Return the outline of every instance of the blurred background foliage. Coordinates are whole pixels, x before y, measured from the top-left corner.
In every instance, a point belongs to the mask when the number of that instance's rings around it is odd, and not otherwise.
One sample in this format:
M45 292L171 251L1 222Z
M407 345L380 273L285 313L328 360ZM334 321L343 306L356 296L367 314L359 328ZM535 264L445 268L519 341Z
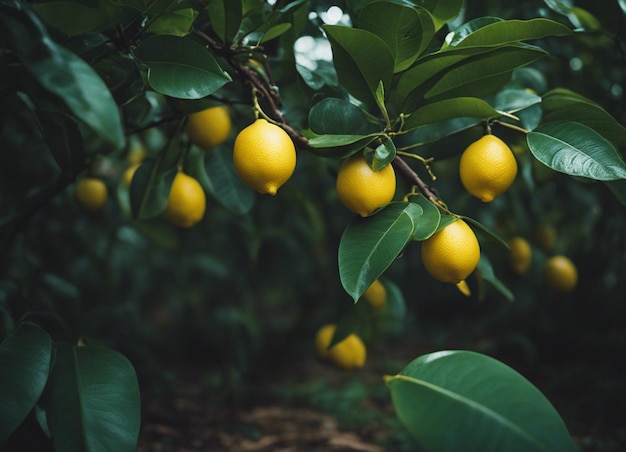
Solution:
M73 179L62 177L24 98L11 96L0 99L0 227L0 325L4 330L25 317L44 326L54 339L75 342L80 338L106 343L127 355L137 369L142 384L157 386L171 378L175 366L200 368L208 385L236 394L252 387L264 375L288 375L294 362L313 356L312 337L321 324L335 321L355 308L338 281L337 249L342 232L353 216L338 202L333 184L338 163L300 153L296 173L276 197L255 196L252 210L237 215L210 197L204 221L190 230L178 230L157 220L137 221L131 219L128 192L120 178L136 155L155 156L166 144L166 134L150 128L132 135L123 151L105 152L96 138L84 152L94 160L89 170L106 180L110 196L104 212L85 213L73 199ZM495 126L493 131L513 147L521 169L512 190L487 206L465 194L457 175L458 154L482 132L477 127L424 146L422 155L438 157L432 168L438 179L432 183L454 211L475 218L505 238L525 236L533 248L533 264L527 276L518 276L507 267L507 251L479 235L482 246L499 278L516 297L513 303L489 286L482 293L471 276L472 297L466 298L453 287L432 280L422 268L418 245L409 246L383 277L398 287L406 304L406 316L392 328L360 327L379 371L397 372L404 363L383 363L388 347L406 347L402 354L408 359L430 348L469 348L489 353L512 365L547 392L567 422L569 413L588 426L577 431L623 429L618 416L608 416L626 408L623 353L626 348L626 277L626 214L605 184L573 179L542 166L532 159L521 134ZM596 18L580 25L588 31L540 43L551 55L519 73L512 82L541 94L551 87L567 87L595 101L626 125L623 83L626 78L626 15L617 1L579 1L575 4ZM265 46L291 124L304 125L309 108L322 93L314 91L292 71L293 44L288 35ZM554 12L541 1L508 2L468 2L459 24L472 17L531 18L544 15L568 23L568 18ZM572 294L560 295L548 290L542 279L542 266L551 254L567 254L578 266L579 284ZM168 115L172 107L154 94L126 104L123 111L137 129ZM234 102L231 109L236 130L250 122L249 107ZM554 247L546 249L538 235L543 226L555 231ZM309 6L321 16L338 2L312 1ZM225 99L241 99L242 94L228 85L218 93ZM316 75L332 77L329 60L322 60ZM316 37L320 32L307 21L306 30ZM232 149L234 132L221 149ZM117 100L129 94L113 90Z

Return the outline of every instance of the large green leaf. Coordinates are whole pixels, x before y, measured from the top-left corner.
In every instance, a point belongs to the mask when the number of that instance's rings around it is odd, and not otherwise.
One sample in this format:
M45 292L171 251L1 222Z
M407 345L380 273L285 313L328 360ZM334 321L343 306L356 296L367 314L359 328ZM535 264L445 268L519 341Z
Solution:
M550 91L544 94L542 105L545 122L562 121L562 120L578 122L590 127L621 148L626 148L626 128L598 104L579 94L563 88L558 88Z
M343 135L365 135L371 131L364 113L358 107L346 100L335 98L326 98L316 104L310 109L308 119L309 126L314 133L322 135L326 134Z
M386 92L389 90L394 68L394 59L389 46L379 37L370 31L338 25L325 25L324 27L332 48L334 65L340 82L354 97L369 104L375 105L376 91L381 80Z
M394 58L394 72L399 72L408 68L428 46L435 33L433 18L426 9L397 3L380 1L367 4L358 17L358 26L375 34L385 41L391 50Z
M515 370L490 357L470 351L441 351L418 357L404 368L398 375L386 378L397 416L425 451L450 452L485 452L576 451L577 449L557 411L539 390Z
M458 44L466 37L477 30L485 26L503 20L496 17L486 16L484 17L479 17L472 20L461 25L446 35L444 42L442 46L442 50L447 48L456 46Z
M121 354L108 348L95 346L77 346L61 343L57 345L56 358L49 382L49 397L47 405L47 420L55 450L59 452L92 451L135 451L140 425L140 396L137 378L132 364Z
M480 46L491 45L499 45L521 41L541 39L550 36L566 36L572 34L572 30L560 23L546 18L537 18L528 20L514 20L494 21L479 28L459 40L454 35L446 37L446 41L452 39L451 46L462 47Z
M237 33L241 24L242 18L242 4L241 0L214 0L209 3L208 11L211 21L211 26L223 42L231 42Z
M514 113L541 103L541 97L524 89L506 89L499 92L495 97L492 103L493 107L494 108L499 111L503 111L509 113Z
M537 159L552 169L567 174L605 181L621 179L626 179L626 165L614 145L592 129L580 123L560 121L543 124L527 135L527 140L530 150Z
M436 123L459 117L467 117L483 119L494 118L501 115L497 111L486 102L481 99L470 97L459 97L448 99L426 105L410 115L404 125L404 130L408 131L423 125Z
M119 110L107 86L96 72L86 62L70 51L54 42L37 16L23 3L13 0L3 0L0 4L0 37L9 45L16 56L43 87L63 101L77 119L83 122L101 137L117 148L121 147L125 139Z
M392 202L372 216L364 218L356 217L345 230L340 241L338 255L340 279L345 290L356 302L368 287L388 268L412 237L417 223L422 213L421 207L415 203L397 202Z
M413 195L409 195L409 201L416 203L422 208L422 214L416 225L413 235L412 240L421 241L426 239L432 235L433 233L437 231L441 220L441 214L439 208L436 206L424 196L420 194Z
M134 56L148 67L148 79L151 86L154 90L169 96L184 99L198 99L210 95L233 79L219 65L213 54L200 43L188 37L181 37L169 35L158 35L145 40L134 50Z
M309 139L308 143L310 152L323 157L340 158L345 158L363 149L383 134L378 133L366 135L338 135L328 134L315 136Z
M182 8L166 12L158 17L147 27L146 32L158 35L166 34L183 37L189 34L194 21L198 15L198 11L192 8Z
M52 340L46 332L32 323L23 323L15 334L5 339L0 345L0 448L7 440L13 431L17 428L39 400L48 379L52 353Z

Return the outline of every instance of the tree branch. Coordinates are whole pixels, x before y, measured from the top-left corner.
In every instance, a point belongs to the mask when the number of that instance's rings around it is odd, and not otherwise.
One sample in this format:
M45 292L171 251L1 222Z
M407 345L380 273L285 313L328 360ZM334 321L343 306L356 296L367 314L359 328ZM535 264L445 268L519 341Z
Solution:
M435 189L434 189L427 185L409 165L400 156L396 155L395 159L391 163L399 173L411 184L417 187L420 192L430 201L439 205L440 201Z

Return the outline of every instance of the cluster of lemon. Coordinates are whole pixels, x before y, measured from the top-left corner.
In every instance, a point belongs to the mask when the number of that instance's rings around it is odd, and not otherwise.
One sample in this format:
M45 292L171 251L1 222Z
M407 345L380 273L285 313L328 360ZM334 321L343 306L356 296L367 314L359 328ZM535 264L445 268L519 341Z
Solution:
M556 292L563 293L569 293L576 287L578 280L578 273L577 268L570 258L563 255L557 254L549 257L545 262L543 269L543 279L547 285L549 287ZM531 269L533 252L531 244L524 237L516 236L508 241L510 249L509 258L509 263L513 272L521 276L525 275ZM556 237L556 230L550 226L542 226L536 228L534 238L537 246L544 252L551 255Z

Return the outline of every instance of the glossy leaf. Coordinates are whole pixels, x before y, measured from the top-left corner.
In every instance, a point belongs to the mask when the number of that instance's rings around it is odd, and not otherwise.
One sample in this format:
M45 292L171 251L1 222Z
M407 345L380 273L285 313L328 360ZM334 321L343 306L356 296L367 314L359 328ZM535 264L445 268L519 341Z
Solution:
M544 120L546 122L565 121L573 121L578 122L590 127L620 148L626 148L626 128L598 104L583 96L567 89L559 88L550 91L543 95L543 100L542 104Z
M425 9L396 3L379 1L367 4L361 12L358 19L358 26L379 36L390 47L394 60L394 72L399 72L408 68L429 45L435 33L434 23L431 14Z
M213 93L231 80L230 74L223 71L210 51L193 39L168 35L158 35L145 40L134 50L134 55L148 67L148 80L152 88L156 91L169 96L184 99L199 99Z
M339 271L342 284L347 293L356 301L371 284L375 280L389 267L411 238L422 213L421 207L415 203L393 202L371 216L366 218L356 217L345 230L342 236L339 247Z
M466 36L459 40L454 40L451 46L462 47L494 45L500 45L528 40L535 40L551 36L567 36L572 34L572 30L560 23L546 18L536 18L528 20L514 20L496 21L482 26Z
M441 351L417 357L397 375L386 379L397 415L424 451L450 452L455 451L479 452L504 451L516 452L543 451L576 451L577 449L557 411L540 391L518 372L491 357L470 351Z
M396 156L396 147L392 140L388 137L383 137L381 143L376 142L377 146L367 146L364 151L364 156L369 165L375 172L380 170L392 162Z
M440 29L449 21L457 17L462 10L464 4L464 0L420 0L420 5L430 11L431 15L432 15L436 30Z
M184 8L164 13L151 22L146 31L156 35L163 34L181 37L185 36L190 33L192 25L198 14L197 10L190 8Z
M580 123L559 121L543 124L527 135L527 140L530 150L537 159L554 170L571 175L606 181L626 178L626 165L614 145L592 129Z
M217 200L225 207L232 212L239 215L248 213L252 209L255 199L255 195L254 191L244 184L236 172L232 157L232 149L225 147L221 147L210 152L202 152L204 163L203 167L206 178L200 179L200 181Z
M335 98L326 98L316 104L310 109L308 119L309 126L314 133L322 135L326 134L337 135L366 135L369 131L367 119L365 115L358 107L346 100Z
M57 347L56 358L49 382L49 398L47 402L47 420L55 450L59 452L85 450L135 451L140 425L140 398L138 382L133 366L124 356L113 350L107 348L94 346L76 346L60 343Z
M310 152L323 157L340 158L345 158L364 148L378 138L381 134L376 133L367 135L334 135L328 134L315 136L308 141L310 148Z
M498 279L488 258L484 253L481 253L480 259L477 268L480 273L481 279L489 283L509 301L511 302L515 299L514 295L506 286L503 282Z
M331 44L334 65L340 82L354 97L369 104L375 105L376 90L381 80L386 91L389 89L393 73L394 61L393 55L385 42L376 35L368 31L339 25L325 25L324 29Z
M496 96L492 104L495 109L499 111L503 111L509 113L515 113L519 111L541 103L541 97L524 89L506 89L499 92Z
M241 24L243 12L241 0L212 0L208 6L208 11L211 22L211 26L223 42L232 42L238 31Z
M62 100L77 119L83 122L102 138L118 149L124 142L124 135L119 110L108 88L98 74L84 61L76 55L53 41L36 15L23 3L9 0L0 4L0 10L11 11L11 17L7 14L0 14L0 35L10 46L17 57L44 88Z
M418 204L422 209L422 214L416 225L413 235L412 240L421 241L426 239L432 235L433 233L437 231L441 220L441 214L438 207L437 207L430 201L420 194L419 194L409 196L409 201Z
M495 17L485 16L487 17L479 17L461 25L446 35L442 49L446 49L448 47L455 47L464 39L469 35L479 29L487 25L497 22L502 21L502 19Z
M456 118L454 119L434 124L422 126L411 132L409 136L412 144L415 146L420 146L426 144L435 142L441 139L476 126L482 121L475 118Z
M270 28L264 32L262 37L259 43L264 43L270 41L279 37L291 29L292 25L289 23L281 23Z
M5 443L12 433L22 422L33 408L41 396L47 382L50 368L52 353L52 341L48 333L33 323L23 323L15 334L0 342L0 447Z
M459 117L469 117L483 119L495 118L501 115L486 102L481 99L470 97L458 97L429 104L412 113L405 122L404 129L408 131L423 125L436 123Z

